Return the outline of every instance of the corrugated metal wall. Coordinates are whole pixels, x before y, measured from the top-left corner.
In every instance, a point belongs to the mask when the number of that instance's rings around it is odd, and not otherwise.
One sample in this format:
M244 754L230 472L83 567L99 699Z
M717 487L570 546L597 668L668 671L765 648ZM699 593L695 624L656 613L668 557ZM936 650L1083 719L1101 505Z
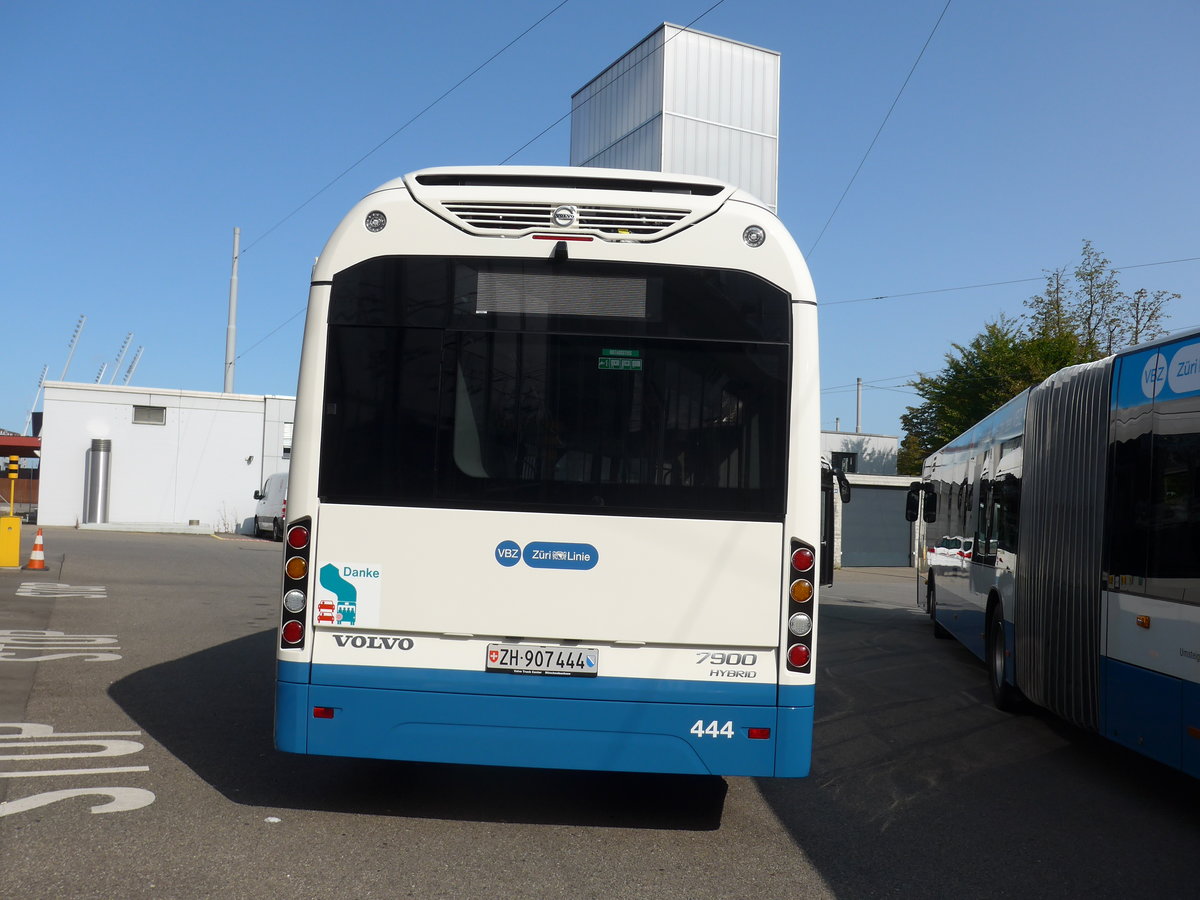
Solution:
M571 165L609 166L607 152L620 142L626 146L622 153L632 159L654 159L655 167L629 166L638 169L661 170L661 117L663 110L663 31L659 28L572 96L571 143ZM655 127L649 131L642 131L653 122Z
M663 166L668 171L705 175L734 183L775 208L777 200L780 68L780 57L776 53L695 32L668 28L668 35L675 34L665 48Z
M705 34L667 26L667 35L671 37L664 60L664 107L667 112L722 124L730 127L778 137L779 127L779 54Z
M663 151L663 170L716 178L748 191L773 209L777 207L777 139L734 130L724 127L667 114L664 123Z
M1015 611L1017 682L1029 699L1079 726L1094 730L1098 728L1102 524L1112 359L1107 359L1059 371L1029 393L1025 434Z
M587 164L592 167L611 168L624 168L649 171L667 171L662 162L662 140L663 116L656 116L635 131L591 156Z
M665 24L599 75L572 97L571 164L642 169L713 177L745 189L774 209L777 204L780 61L778 53Z

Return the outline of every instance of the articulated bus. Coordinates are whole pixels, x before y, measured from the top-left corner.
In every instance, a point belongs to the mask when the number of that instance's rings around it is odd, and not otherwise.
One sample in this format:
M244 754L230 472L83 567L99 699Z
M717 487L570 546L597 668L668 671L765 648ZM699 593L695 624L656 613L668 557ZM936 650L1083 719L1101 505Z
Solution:
M313 269L298 388L277 648L276 746L303 754L531 767L793 777L809 773L814 689L823 514L832 492L822 482L819 443L817 313L813 285L802 256L776 216L757 200L716 180L648 172L562 168L445 168L419 171L381 186L358 204L335 230Z
M926 460L921 482L914 483L907 511L912 520L923 505L928 565L923 596L937 636L953 636L986 662L994 703L1004 710L1026 698L1072 723L1195 776L1200 776L1200 331L1190 331L1059 372L1020 395Z

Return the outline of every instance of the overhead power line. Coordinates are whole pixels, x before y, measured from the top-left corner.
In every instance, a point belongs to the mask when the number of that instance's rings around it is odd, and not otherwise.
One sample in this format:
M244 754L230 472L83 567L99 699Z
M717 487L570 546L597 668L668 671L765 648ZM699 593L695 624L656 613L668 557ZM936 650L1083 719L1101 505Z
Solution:
M887 377L861 382L863 387L887 389L883 387L883 382L893 381L897 381L906 379L910 380L915 377L919 377L922 373L916 372L903 375ZM856 382L822 388L821 392L825 393L840 392L846 390L856 390L859 383Z
M678 32L663 42L662 47L656 48L654 52L648 54L628 69L618 75L610 82L599 89L580 104L580 108L591 102L652 57L678 36ZM510 153L499 162L503 165L551 131L574 113L576 108L572 108L543 129L518 148ZM709 7L686 24L682 29L686 30L698 22L724 3L726 0L718 0Z
M253 344L241 352L235 359L240 360L247 354L263 343L280 330L299 316L307 311L307 304L300 308L289 317Z
M813 244L805 255L807 259L812 256L833 219L836 215L873 149L905 89L933 38L953 0L947 0L945 5L895 97L858 165Z
M972 284L910 292L889 294L821 302L820 306L830 306L920 296L933 294L1044 281L1046 276L1044 274L1040 276ZM1112 267L1113 271L1119 272L1131 269L1200 261L1200 257L1190 257L1170 260L1159 261Z
M318 197L369 158L469 80L569 2L570 0L561 1L488 58L479 64L466 75L402 124L395 130L276 223L265 232L241 250L243 254L260 242L306 207Z

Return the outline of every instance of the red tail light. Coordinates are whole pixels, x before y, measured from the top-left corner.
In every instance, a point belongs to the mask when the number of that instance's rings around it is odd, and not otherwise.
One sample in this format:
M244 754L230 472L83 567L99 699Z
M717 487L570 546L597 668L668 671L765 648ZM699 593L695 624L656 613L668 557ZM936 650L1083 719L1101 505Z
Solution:
M303 549L307 546L309 538L309 533L307 528L302 525L295 525L288 531L287 538L288 544L294 549L299 550Z
M797 668L801 668L807 665L810 660L810 652L809 647L804 644L793 644L788 648L787 655L789 664Z
M810 570L813 566L815 562L815 557L813 551L805 547L801 547L792 552L791 563L793 568L802 573Z

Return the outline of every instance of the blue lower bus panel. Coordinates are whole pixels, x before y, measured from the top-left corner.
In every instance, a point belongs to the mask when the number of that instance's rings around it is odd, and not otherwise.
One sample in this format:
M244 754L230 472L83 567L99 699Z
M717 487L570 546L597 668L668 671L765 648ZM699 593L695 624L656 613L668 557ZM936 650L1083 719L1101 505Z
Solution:
M1181 769L1193 777L1200 778L1200 683L1186 682L1181 685L1182 703L1182 723L1183 729L1182 739Z
M1105 734L1109 739L1174 768L1182 768L1183 730L1182 682L1175 678L1110 659L1101 659L1105 706Z
M804 706L778 707L773 702L744 705L695 702L503 695L482 693L492 676L473 675L480 692L395 689L277 682L276 746L283 751L320 755L524 767L724 775L800 777L808 774L811 756L812 688L792 689L785 700L807 702ZM766 686L753 686L755 699L765 696ZM537 677L514 676L531 688Z

